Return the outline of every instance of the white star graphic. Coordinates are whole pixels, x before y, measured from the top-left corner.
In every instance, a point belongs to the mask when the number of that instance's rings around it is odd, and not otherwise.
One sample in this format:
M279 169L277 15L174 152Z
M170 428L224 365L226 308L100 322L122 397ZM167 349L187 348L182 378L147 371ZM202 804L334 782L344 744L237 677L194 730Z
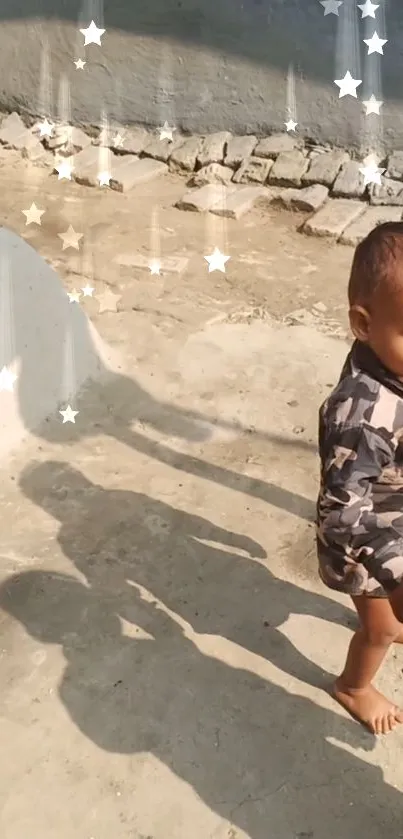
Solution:
M66 179L71 180L72 173L73 169L72 165L67 158L63 160L59 160L55 167L55 168L58 173L58 180Z
M366 109L366 115L375 114L380 115L380 108L383 104L383 101L377 100L375 96L371 95L370 99L362 102Z
M40 133L41 138L42 137L46 137L51 138L55 125L51 123L45 118L43 122L38 125Z
M291 119L284 123L286 127L287 132L291 131L295 131L295 130L297 126L299 124Z
M82 288L82 290L84 297L92 297L93 293L95 289L92 287L88 285L86 285L86 286Z
M70 422L75 423L75 417L79 412L72 409L70 405L68 405L64 410L60 410L59 412L63 417L63 424L67 422Z
M79 250L79 241L84 235L80 233L77 233L71 225L70 225L65 233L59 233L58 236L63 240L62 251L70 247Z
M341 98L346 95L350 95L357 98L357 94L356 89L362 82L362 80L355 80L351 75L350 71L347 71L343 79L335 80L335 84L340 87L339 98Z
M363 39L365 44L368 46L368 56L374 53L378 53L383 55L383 46L388 42L387 39L380 39L375 31L373 35L370 39Z
M176 129L175 127L170 128L167 122L168 121L165 121L163 127L159 129L160 133L160 140L162 140L166 139L171 142L173 141L173 132L177 130Z
M93 20L90 24L86 29L80 29L81 34L83 34L85 38L84 47L92 43L101 46L101 37L105 32L107 30L98 28Z
M77 70L82 70L84 67L86 63L87 62L81 59L77 59L79 60L75 60L74 63L76 67Z
M100 186L109 186L111 178L111 174L109 172L105 171L98 174L98 181Z
M14 387L14 384L18 377L13 373L4 365L0 373L0 391L4 391L6 390L12 392Z
M362 19L366 17L370 17L375 18L375 11L379 8L379 4L377 5L372 3L371 0L366 0L365 4L358 4L358 8L362 11Z
M159 275L161 270L161 264L159 260L154 259L153 261L152 259L149 265L150 271L152 275Z
M99 308L99 312L102 313L107 311L118 312L117 305L122 296L115 294L107 288L102 294L98 296Z
M80 292L77 292L74 288L73 292L67 292L67 296L69 297L69 301L72 303L79 303L80 297Z
M27 210L23 210L22 212L26 217L26 226L33 223L41 225L41 217L45 211L41 211L36 205L35 203L32 203L30 208Z
M324 15L332 14L339 15L339 7L343 4L343 0L320 0L321 4L324 8Z
M379 169L377 164L378 162L372 155L364 159L364 166L359 169L360 173L364 175L364 185L366 186L369 184L373 183L381 186L381 176L385 171L385 169Z
M113 144L115 148L117 148L123 145L124 141L124 136L119 132L117 132L117 133L113 139Z
M223 254L222 254L220 250L216 247L211 255L203 257L208 262L209 266L209 273L215 270L225 273L225 266L226 262L231 258Z

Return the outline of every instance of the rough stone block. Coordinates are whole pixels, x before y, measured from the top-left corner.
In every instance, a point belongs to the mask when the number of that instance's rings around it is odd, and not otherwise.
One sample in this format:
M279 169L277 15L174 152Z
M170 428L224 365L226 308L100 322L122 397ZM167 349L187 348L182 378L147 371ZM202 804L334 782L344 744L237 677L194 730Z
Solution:
M46 140L46 144L49 149L63 151L68 155L83 150L91 145L91 138L80 128L73 126L59 126L55 128L54 136Z
M302 152L298 150L281 153L277 158L274 163L269 174L269 183L281 186L300 186L302 177L308 167L309 163L308 158L304 156Z
M329 237L337 239L349 225L365 211L366 207L365 203L357 201L342 199L331 199L309 219L304 224L303 231L310 235L315 235L319 237Z
M193 190L185 194L175 205L179 209L200 212L206 212L212 209L215 205L219 203L223 204L229 194L233 191L234 187L228 187L217 184L210 184L198 189Z
M272 203L284 207L288 209L292 209L311 212L316 211L324 204L328 197L329 192L328 188L320 184L316 184L302 189L286 189L277 196L272 199Z
M146 129L138 127L133 127L113 134L110 148L121 154L125 154L140 155L150 143L151 135ZM122 141L121 143L117 142L118 134L120 133Z
M266 138L261 139L257 145L254 152L255 156L264 158L275 159L284 152L291 151L298 147L299 143L298 139L287 133L285 134L276 134Z
M363 167L363 163L356 161L349 161L342 166L333 186L332 193L333 197L348 198L358 198L363 196L366 189L364 175L359 171Z
M196 162L202 146L202 139L198 137L191 137L184 142L181 146L174 150L169 159L169 164L172 171L180 172L183 171L194 171L196 167Z
M105 146L118 153L123 154L132 154L139 155L150 143L154 138L143 128L135 126L127 129L110 128L106 131L101 131L98 137L94 138L91 143L96 146Z
M355 246L365 238L376 226L385 222L391 222L400 221L402 217L403 207L370 207L343 231L339 241L344 244Z
M302 177L302 183L308 186L315 184L321 184L330 188L335 181L342 166L349 161L349 155L345 152L337 150L328 153L318 154L311 158L309 168Z
M174 151L184 143L184 138L179 136L174 136L173 142L166 139L160 140L159 137L154 137L148 145L146 145L142 153L143 156L150 157L165 163L167 162Z
M25 135L28 130L25 126L19 115L14 112L3 119L0 128L0 143L11 148L20 148L19 143L21 137Z
M114 257L113 261L118 264L125 267L134 267L150 271L150 257L140 253L130 252L126 253L118 254ZM161 263L161 273L183 273L186 269L189 263L189 257L164 256L160 261Z
M114 171L110 183L110 187L115 190L121 192L126 192L141 183L147 182L167 172L168 168L166 164L160 161L149 159L140 159L133 155L126 155L119 158L114 158Z
M103 167L99 149L91 145L74 156L71 161L73 166L72 176L78 183L90 186L98 186L99 182L98 177ZM112 154L110 164L113 165L113 157Z
M252 157L245 159L232 178L235 183L248 183L252 182L264 184L268 177L270 170L273 165L273 161L269 159L265 159L256 157Z
M403 180L403 151L395 151L388 157L387 162L387 171L391 178L394 178L398 180Z
M29 160L33 163L38 164L46 163L46 161L49 161L49 155L51 155L53 162L54 160L53 155L46 149L38 139L34 138L37 142L31 142L22 148L21 151L22 157Z
M225 185L229 183L233 174L233 170L218 163L212 163L204 167L197 172L192 179L192 185L201 187L207 184L220 183Z
M225 159L225 164L236 170L245 158L248 158L253 155L254 150L257 144L257 138L251 134L247 136L237 137L233 137L228 141Z
M256 201L261 198L265 191L265 187L241 187L229 194L220 202L211 208L210 212L216 215L238 220L240 218L252 209Z
M228 141L231 139L231 133L224 131L222 132L217 132L208 136L203 139L201 149L198 155L197 160L198 164L202 167L206 166L212 163L223 163L227 148Z
M381 185L375 184L371 184L369 187L370 203L375 206L387 205L392 206L403 206L403 183L400 181L387 178L381 176Z

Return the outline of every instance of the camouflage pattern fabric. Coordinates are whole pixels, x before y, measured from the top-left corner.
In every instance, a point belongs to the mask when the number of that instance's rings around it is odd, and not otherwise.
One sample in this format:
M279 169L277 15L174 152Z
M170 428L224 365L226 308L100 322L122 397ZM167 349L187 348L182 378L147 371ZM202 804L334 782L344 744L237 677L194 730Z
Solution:
M320 576L328 587L354 596L364 594L377 597L388 596L403 580L403 384L390 373L366 345L355 342L347 358L338 385L321 406L319 418L319 449L321 464L321 480L318 500L316 533Z

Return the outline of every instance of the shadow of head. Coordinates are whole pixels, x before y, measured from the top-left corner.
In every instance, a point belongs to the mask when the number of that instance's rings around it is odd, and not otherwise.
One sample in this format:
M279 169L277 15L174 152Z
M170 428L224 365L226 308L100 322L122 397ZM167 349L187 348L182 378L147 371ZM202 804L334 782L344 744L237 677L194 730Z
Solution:
M57 573L29 571L10 578L0 586L0 608L23 625L32 637L43 643L54 643L70 646L76 640L92 633L94 626L101 626L113 635L120 634L120 626L118 618L106 612L104 603L78 580L71 576Z

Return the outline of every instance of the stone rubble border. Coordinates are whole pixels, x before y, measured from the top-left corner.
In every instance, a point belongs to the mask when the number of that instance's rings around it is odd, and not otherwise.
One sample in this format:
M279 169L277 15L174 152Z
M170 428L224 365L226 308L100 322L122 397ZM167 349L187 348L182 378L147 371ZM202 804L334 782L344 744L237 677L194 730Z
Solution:
M385 221L397 221L403 218L403 151L393 151L378 165L386 171L380 177L380 184L365 185L364 175L360 171L364 163L343 150L317 144L286 133L260 138L254 135L234 136L225 130L202 136L183 136L176 132L172 140L160 139L157 133L137 126L117 130L68 126L56 126L51 138L40 137L40 122L27 126L14 111L3 119L0 126L0 161L6 159L8 150L16 150L33 164L48 167L51 175L63 159L71 160L73 180L89 186L99 186L100 155L109 155L105 168L110 176L109 187L122 193L168 172L188 177L188 191L176 205L179 209L210 213L236 219L240 218L259 202L263 206L273 205L304 213L304 219L298 229L306 234L329 238L335 241L354 246L375 226Z

